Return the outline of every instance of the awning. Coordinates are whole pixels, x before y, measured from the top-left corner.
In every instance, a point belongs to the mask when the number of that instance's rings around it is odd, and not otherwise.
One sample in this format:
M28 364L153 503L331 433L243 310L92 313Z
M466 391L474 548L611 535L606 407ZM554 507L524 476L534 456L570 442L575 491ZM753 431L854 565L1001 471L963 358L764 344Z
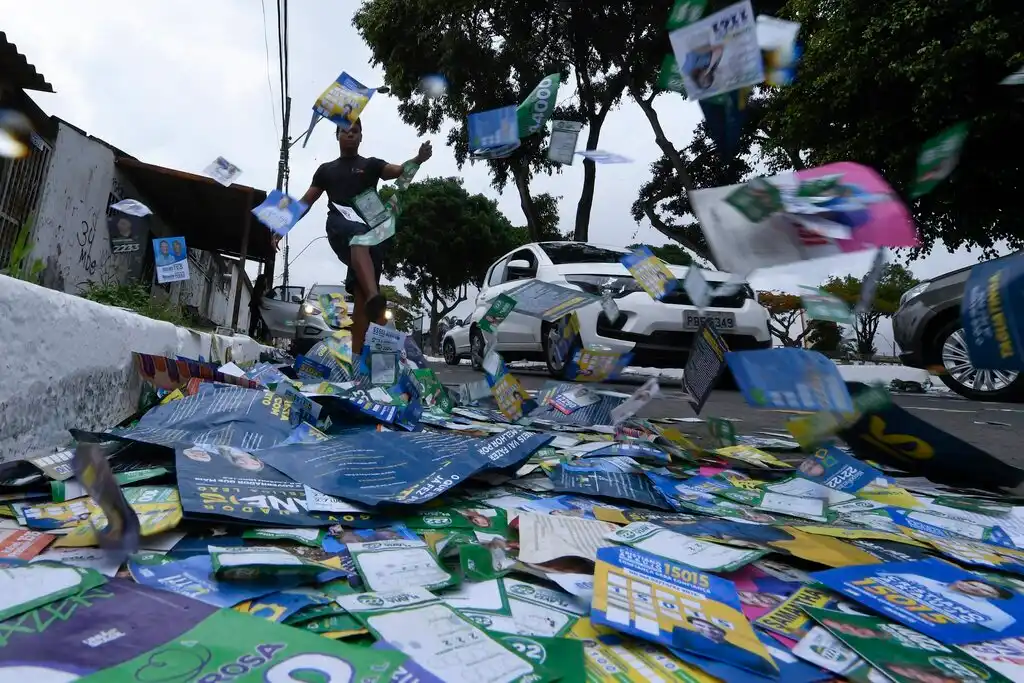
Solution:
M0 81L21 89L53 93L53 88L28 60L17 49L16 45L8 41L5 33L0 31Z
M250 220L246 259L261 261L273 260L276 254L271 241L271 232L258 222L251 213L251 209L263 202L268 194L264 191L236 184L226 187L207 177L145 163L131 157L118 157L116 164L140 194L139 200L144 202L159 218L179 235L185 236L187 247L239 257L247 224Z

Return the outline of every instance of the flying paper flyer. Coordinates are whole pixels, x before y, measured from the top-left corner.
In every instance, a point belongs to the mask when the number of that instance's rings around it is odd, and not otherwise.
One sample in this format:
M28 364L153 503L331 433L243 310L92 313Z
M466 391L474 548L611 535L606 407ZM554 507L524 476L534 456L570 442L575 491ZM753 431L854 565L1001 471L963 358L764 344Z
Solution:
M600 549L597 554L591 620L594 624L612 627L621 632L668 647L692 652L770 677L778 677L778 668L742 613L738 595L732 582L641 551L619 547Z
M286 235L304 214L307 208L305 204L275 189L268 194L266 200L252 210L253 215L270 230L276 234L282 236Z
M758 44L755 17L750 0L744 0L686 26L677 29L669 34L671 44L680 67L689 101L693 101L707 98L744 87L758 84L764 81L764 67L760 48Z
M946 644L959 645L1024 636L1024 597L977 574L972 573L938 559L844 567L811 574L815 580L903 624Z
M912 247L919 245L915 226L907 208L880 175L868 167L848 162L841 162L807 170L773 176L748 183L693 191L690 195L692 205L720 269L728 272L749 273L755 269L871 249L879 246ZM828 236L809 226L828 226ZM794 196L782 198L781 189L793 190ZM844 228L848 236L840 235L840 228Z
M338 77L320 96L313 105L313 111L318 115L329 120L345 130L355 123L377 89L367 88L343 71Z
M641 247L630 254L623 257L621 261L645 291L654 299L660 300L677 286L678 281L664 262L653 254L649 248Z

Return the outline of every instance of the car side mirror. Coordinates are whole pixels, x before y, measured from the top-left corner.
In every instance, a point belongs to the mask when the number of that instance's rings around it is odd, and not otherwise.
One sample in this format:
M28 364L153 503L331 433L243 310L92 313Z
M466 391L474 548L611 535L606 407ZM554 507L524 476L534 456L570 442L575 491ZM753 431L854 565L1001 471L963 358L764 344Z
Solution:
M291 302L294 303L301 304L303 300L300 296L294 295L291 298Z
M507 269L508 275L516 277L527 277L535 275L535 269L531 267L528 261L524 259L516 259L509 262Z

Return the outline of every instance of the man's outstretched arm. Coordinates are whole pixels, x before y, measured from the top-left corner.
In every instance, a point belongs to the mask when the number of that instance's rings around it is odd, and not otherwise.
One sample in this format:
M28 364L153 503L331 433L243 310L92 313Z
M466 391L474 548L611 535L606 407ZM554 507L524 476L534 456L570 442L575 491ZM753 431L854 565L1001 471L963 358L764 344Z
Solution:
M400 165L394 164L386 164L381 171L381 180L393 180L399 178L402 173L404 164ZM421 144L419 151L416 156L411 159L407 163L411 162L419 165L430 159L432 155L432 144L428 141Z

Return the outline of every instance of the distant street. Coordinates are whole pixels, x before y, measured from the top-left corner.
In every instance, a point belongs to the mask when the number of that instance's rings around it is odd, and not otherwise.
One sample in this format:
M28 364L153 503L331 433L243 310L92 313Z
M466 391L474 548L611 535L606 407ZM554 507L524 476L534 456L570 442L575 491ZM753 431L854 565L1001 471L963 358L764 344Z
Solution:
M895 402L920 418L1014 465L1024 467L1024 451L1021 447L1020 435L1024 429L1024 404L984 403L969 401L951 393L922 395L908 394L894 396ZM702 411L702 417L728 417L740 420L736 425L738 432L756 436L760 431L785 432L784 424L790 415L784 412L750 408L736 390L715 390ZM695 415L689 404L681 398L682 392L679 381L665 380L661 386L664 398L652 402L640 415L652 417L691 417ZM483 375L475 372L467 365L453 367L440 363L432 366L446 385L474 382ZM513 367L512 371L528 389L539 389L549 378L546 372ZM647 378L630 376L601 386L629 394ZM706 435L705 425L698 423L679 425L684 432ZM986 424L989 422L1004 423L1009 426Z

